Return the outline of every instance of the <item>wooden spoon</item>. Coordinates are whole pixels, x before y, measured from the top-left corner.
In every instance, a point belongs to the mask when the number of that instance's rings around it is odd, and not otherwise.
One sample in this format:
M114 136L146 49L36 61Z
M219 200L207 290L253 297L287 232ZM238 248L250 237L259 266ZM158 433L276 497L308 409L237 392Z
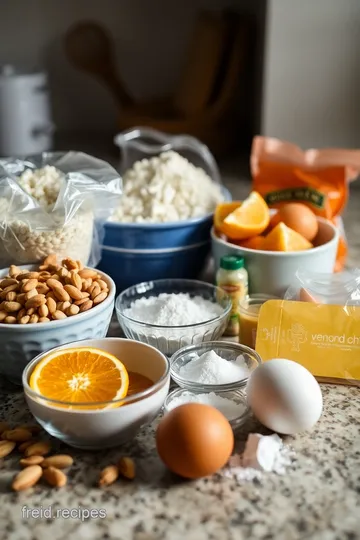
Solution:
M70 62L77 68L93 75L105 84L110 90L118 101L125 107L133 104L133 100L126 90L121 80L116 73L115 57L113 47L110 36L102 26L96 23L90 22L80 22L69 29L66 34L64 42L66 55Z

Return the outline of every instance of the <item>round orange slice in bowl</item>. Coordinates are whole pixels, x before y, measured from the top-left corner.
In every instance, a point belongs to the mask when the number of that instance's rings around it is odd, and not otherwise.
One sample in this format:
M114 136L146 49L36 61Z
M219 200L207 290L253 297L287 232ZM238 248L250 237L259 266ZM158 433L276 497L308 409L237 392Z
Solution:
M247 239L259 235L268 227L270 219L270 211L264 199L256 192L252 192L247 199L243 201L243 203L228 214L218 226L218 229L230 239L237 240Z
M119 406L118 401L127 396L129 381L129 377L125 366L119 359L106 351L89 347L65 349L53 351L42 359L35 367L30 377L29 384L30 388L45 398L58 401L58 406L73 409L80 408L84 409L105 408L113 408Z

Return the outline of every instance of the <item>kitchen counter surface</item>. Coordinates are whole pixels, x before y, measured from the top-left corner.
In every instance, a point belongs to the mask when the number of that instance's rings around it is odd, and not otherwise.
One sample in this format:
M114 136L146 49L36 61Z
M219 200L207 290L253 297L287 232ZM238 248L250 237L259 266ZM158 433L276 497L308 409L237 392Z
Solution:
M61 540L65 539L173 540L337 540L360 540L360 408L359 389L353 387L322 385L324 400L324 411L321 419L312 432L288 440L295 451L295 461L283 476L267 473L261 480L245 482L219 475L193 482L180 481L166 471L157 456L154 443L154 432L157 422L142 431L132 443L121 449L94 453L72 450L53 439L54 450L73 454L75 462L69 471L69 481L67 487L57 490L40 485L20 494L10 492L11 479L18 470L19 454L0 460L0 491L1 495L0 518L0 540ZM138 472L134 482L120 481L104 489L95 488L98 472L104 467L126 453L135 459ZM18 424L31 421L22 393L1 380L0 389L1 397L0 418ZM360 195L359 188L354 186L345 218L345 222L351 246L349 264L354 267L360 255L360 225L357 217ZM38 508L50 513L49 506L53 512L74 509L104 510L106 517L93 519L32 517L32 509ZM251 418L237 437L237 448L241 449L249 432L266 432ZM249 185L229 178L227 183L236 198L248 191ZM112 335L119 333L116 323L111 330Z

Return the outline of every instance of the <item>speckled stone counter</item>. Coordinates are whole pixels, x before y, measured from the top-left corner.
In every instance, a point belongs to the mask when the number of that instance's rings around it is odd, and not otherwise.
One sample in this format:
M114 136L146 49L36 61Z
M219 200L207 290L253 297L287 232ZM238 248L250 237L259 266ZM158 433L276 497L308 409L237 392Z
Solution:
M0 540L93 540L108 539L131 540L360 540L360 390L353 387L322 385L324 400L324 411L321 419L312 432L286 441L295 449L296 459L284 476L268 473L260 480L244 483L219 475L193 482L180 481L167 471L158 459L154 442L154 433L158 420L141 432L133 442L120 449L94 453L72 450L53 439L53 450L72 454L76 461L69 471L69 481L67 486L59 490L51 489L42 484L18 495L10 491L11 479L18 470L18 453L0 461ZM113 462L122 454L130 455L136 460L138 474L133 482L119 480L113 485L101 490L95 486L100 469ZM17 425L31 420L22 393L0 381L0 417ZM349 262L352 267L360 261L360 228L358 214L360 191L354 187L345 220L351 246ZM72 511L73 516L83 508L104 513L106 517L88 518L84 521L76 517L38 518L30 517L34 507L55 514L59 510ZM240 451L249 432L266 432L251 418L237 437L237 449ZM243 184L228 182L236 198L240 196L249 188ZM112 334L119 332L114 324Z

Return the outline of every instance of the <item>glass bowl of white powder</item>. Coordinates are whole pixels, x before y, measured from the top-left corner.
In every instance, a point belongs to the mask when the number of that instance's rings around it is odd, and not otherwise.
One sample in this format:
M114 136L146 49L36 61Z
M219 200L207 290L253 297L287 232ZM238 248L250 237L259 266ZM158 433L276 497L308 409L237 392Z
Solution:
M121 293L116 300L115 307L119 323L127 337L152 345L169 357L182 347L218 339L225 330L231 312L231 299L222 289L208 283L194 280L172 279L154 281L146 282L130 287Z
M214 341L185 347L175 352L170 361L170 371L172 379L182 388L197 392L214 392L234 390L245 387L250 375L261 363L261 358L254 350L241 344L224 341Z
M176 407L188 403L199 403L212 406L219 410L228 420L235 434L246 421L250 414L250 409L247 403L245 389L232 390L220 392L211 392L205 393L200 391L196 392L178 388L169 393L165 401L163 406L165 413L170 411Z

